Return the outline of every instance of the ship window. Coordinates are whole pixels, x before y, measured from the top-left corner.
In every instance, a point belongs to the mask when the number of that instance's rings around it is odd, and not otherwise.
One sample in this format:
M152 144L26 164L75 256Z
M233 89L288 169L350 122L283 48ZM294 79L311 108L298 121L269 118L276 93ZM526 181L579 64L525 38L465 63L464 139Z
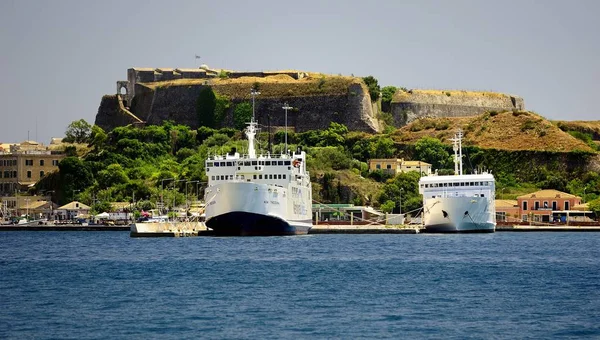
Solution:
M251 166L250 161L245 161L244 164L244 166L250 166L250 164Z
M436 198L435 194L434 196L433 194L432 198Z
M261 173L259 176L259 179L263 179L263 177Z
M257 165L257 161L253 161L252 160L251 165L256 166Z
M447 187L448 185L448 183L443 183L443 187Z
M214 166L217 167L219 167L219 162L214 162Z
M273 175L271 174L269 174L269 179L273 179Z
M485 197L484 194L479 195L482 197Z
M206 172L209 172L210 170L210 168L206 168Z
M225 166L225 162L220 162L220 166L224 167Z
M253 175L253 179L257 180L255 179L257 179L257 175Z
M233 163L231 162L226 162L226 166L233 166Z
M462 182L461 181L460 186L465 186L465 184L466 183Z
M212 162L208 162L207 165L207 167L212 167L213 165L213 163Z
M232 180L233 180L233 175L229 175L229 179Z
M452 182L452 186L457 186L460 184L458 182L454 182L453 184Z
M291 162L288 160L284 162L284 164L289 166L290 164L291 166Z
M286 179L286 174L283 174L283 179Z
M271 161L265 161L265 165L270 166L271 165Z
M283 165L283 161L278 161L278 165Z
M282 179L282 175L280 173L278 176L278 179Z

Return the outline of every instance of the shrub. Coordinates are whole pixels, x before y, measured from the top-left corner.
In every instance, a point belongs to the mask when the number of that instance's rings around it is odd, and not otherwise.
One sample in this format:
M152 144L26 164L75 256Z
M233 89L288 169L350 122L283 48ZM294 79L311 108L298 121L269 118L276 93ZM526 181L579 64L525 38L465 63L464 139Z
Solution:
M379 99L380 94L381 90L377 79L376 79L372 76L368 76L361 79L364 81L368 88L370 97L372 101L375 101Z

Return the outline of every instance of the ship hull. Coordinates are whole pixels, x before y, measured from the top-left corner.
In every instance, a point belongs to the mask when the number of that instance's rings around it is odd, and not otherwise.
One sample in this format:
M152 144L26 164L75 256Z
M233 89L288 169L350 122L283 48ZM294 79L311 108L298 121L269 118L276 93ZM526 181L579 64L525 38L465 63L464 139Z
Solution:
M207 221L206 225L214 231L215 235L224 236L269 236L292 235L300 235L307 234L310 227L304 224L293 225L279 218L265 215L238 211L234 211L216 216Z
M429 199L425 202L424 217L424 224L425 232L430 233L491 233L495 232L494 209L490 208L488 199L484 197L449 197L445 198L435 198Z
M295 235L307 234L312 225L310 205L304 209L298 209L300 199L296 197L295 202L285 188L249 182L229 182L213 186L206 194L207 199L206 210L206 226L214 231L214 235L225 236L262 236ZM294 211L303 213L294 215Z

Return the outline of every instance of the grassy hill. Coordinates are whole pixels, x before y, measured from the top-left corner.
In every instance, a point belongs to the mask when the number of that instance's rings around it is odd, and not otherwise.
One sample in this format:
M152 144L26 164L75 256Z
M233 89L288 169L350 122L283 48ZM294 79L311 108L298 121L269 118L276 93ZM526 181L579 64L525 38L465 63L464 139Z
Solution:
M579 151L588 152L596 152L590 146L581 140L560 129L557 125L541 116L532 112L522 111L514 111L512 112L489 112L473 117L447 118L425 118L417 120L393 133L392 137L396 142L405 143L413 143L423 137L435 137L448 144L458 127L462 129L464 133L463 144L468 145L474 145L482 148L491 149L517 151L534 151L567 152Z
M182 86L201 85L208 81L215 91L230 98L249 98L251 89L256 85L261 93L261 97L284 97L305 96L329 94L335 95L348 94L349 86L353 84L357 84L366 90L366 86L360 78L345 76L338 76L313 73L309 73L308 76L297 80L285 74L281 74L263 77L218 78L210 79L182 79L152 83L147 83L143 85L151 89L162 88L174 86Z

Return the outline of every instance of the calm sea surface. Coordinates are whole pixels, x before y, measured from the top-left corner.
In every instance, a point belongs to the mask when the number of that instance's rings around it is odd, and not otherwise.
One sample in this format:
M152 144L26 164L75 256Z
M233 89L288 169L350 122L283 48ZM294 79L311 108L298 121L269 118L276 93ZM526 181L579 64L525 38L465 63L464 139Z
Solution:
M600 233L498 233L486 235L326 235L254 238L193 238L131 239L128 232L0 232L0 338L106 339L125 338L155 339L240 338L262 339L269 338L500 338L600 338Z

